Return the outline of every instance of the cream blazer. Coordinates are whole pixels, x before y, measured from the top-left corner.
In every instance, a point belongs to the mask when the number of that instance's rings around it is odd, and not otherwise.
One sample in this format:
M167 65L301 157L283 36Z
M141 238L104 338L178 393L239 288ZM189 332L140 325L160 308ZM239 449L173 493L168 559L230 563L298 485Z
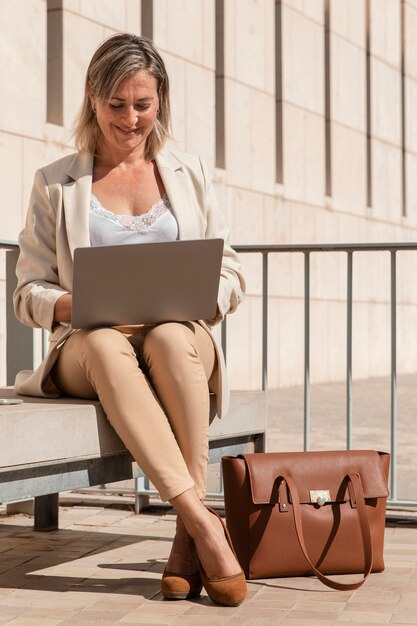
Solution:
M20 253L16 270L18 282L14 295L14 307L17 318L26 325L46 329L50 332L48 353L36 371L26 370L18 373L15 382L15 389L18 394L45 397L57 397L59 393L49 374L65 341L74 330L53 321L55 301L61 296L72 291L73 255L75 247L90 246L89 227L89 208L92 189L93 155L83 152L67 156L37 171L35 177L25 226L19 237ZM212 182L205 165L199 157L166 146L157 156L156 163L178 224L180 239L221 238L225 241L218 300L218 313L216 319L200 322L212 336L218 358L218 365L213 384L217 400L217 415L224 415L228 409L229 395L222 351L209 328L223 319L224 315L235 310L243 296L244 284L237 257L230 245L228 228L223 215L219 208Z

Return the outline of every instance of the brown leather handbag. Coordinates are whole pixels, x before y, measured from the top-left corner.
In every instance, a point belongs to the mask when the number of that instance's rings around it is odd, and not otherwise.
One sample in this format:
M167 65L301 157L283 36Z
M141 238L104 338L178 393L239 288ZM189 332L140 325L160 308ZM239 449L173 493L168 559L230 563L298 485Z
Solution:
M350 450L291 453L257 453L222 458L226 521L238 559L248 579L316 575L325 585L338 590L354 590L361 586L371 572L379 572L384 569L383 550L388 476L390 455L383 452ZM363 578L359 582L343 583L328 579L327 575L363 573Z

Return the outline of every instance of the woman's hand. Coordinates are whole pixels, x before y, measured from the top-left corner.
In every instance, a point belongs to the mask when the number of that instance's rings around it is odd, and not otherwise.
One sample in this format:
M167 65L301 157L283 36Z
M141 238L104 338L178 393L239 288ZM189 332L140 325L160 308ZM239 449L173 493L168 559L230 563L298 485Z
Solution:
M54 313L54 322L71 322L72 298L72 294L65 294L58 298L55 304Z

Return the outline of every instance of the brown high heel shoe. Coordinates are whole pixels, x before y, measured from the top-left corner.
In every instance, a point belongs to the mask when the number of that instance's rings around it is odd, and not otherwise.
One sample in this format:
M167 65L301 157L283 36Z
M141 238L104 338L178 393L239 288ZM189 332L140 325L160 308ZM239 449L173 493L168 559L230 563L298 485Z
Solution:
M192 574L183 574L171 572L165 568L161 582L161 592L165 599L179 600L182 599L191 599L200 596L202 588L202 580L199 572Z
M202 583L211 600L216 603L223 606L237 606L245 599L247 592L246 580L242 568L239 573L230 576L219 578L209 578L206 574L196 552ZM219 519L222 525L226 539L231 550L238 562L237 556L233 547L229 533L223 521L214 509L206 508Z
M191 557L194 556L196 572L191 574L185 574L168 570L166 566L163 573L161 583L161 592L165 599L177 600L182 599L191 599L199 596L202 589L202 583L197 561L195 558L195 549L193 540L185 529L183 537L178 538L177 535L174 539L174 543L186 542L187 548L184 550L185 554L189 552Z

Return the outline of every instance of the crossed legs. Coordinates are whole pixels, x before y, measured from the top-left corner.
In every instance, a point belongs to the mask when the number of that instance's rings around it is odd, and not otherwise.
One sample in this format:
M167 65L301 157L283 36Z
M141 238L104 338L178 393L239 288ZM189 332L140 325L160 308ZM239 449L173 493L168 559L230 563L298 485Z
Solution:
M200 325L192 323L167 323L142 329L130 336L111 328L75 332L66 340L53 372L53 378L57 386L67 395L89 399L99 398L108 419L137 462L158 490L163 500L171 502L180 516L177 533L168 566L172 571L197 568L187 537L192 537L205 572L210 576L229 576L241 571L225 539L223 530L218 520L209 513L202 503L205 493L208 447L209 399L209 381L217 364L212 339Z
M204 498L208 447L209 393L208 381L215 367L215 354L212 340L206 331L198 324L167 323L141 329L131 337L111 328L77 331L67 339L53 372L54 382L67 395L89 399L99 398L108 419L137 462L158 490L163 500L169 500L194 486L200 498Z

